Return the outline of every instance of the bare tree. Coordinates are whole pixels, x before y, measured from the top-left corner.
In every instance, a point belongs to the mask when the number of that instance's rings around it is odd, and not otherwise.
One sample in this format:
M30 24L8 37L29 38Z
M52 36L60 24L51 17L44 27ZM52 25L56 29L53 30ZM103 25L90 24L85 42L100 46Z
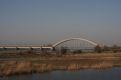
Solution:
M114 45L112 46L112 50L114 53L118 53L116 52L120 51L120 47L116 45Z
M95 48L95 52L101 53L102 52L102 48L99 46L101 45L97 45Z
M66 54L67 52L67 48L65 47L61 47L61 54Z

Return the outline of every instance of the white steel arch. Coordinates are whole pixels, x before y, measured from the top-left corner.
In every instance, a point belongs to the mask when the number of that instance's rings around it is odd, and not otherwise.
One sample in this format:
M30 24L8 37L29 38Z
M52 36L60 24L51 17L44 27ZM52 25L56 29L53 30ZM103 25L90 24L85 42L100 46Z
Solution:
M85 41L95 46L99 45L98 44L92 41L86 39L80 38L68 38L70 39L65 39L58 42L53 45L53 47L55 47L61 44L62 43L73 40L76 40Z

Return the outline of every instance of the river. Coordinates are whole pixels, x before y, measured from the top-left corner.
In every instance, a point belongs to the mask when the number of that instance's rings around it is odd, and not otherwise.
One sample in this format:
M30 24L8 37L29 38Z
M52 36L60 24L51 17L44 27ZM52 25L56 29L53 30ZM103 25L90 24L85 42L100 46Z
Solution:
M111 68L113 69L102 70L88 69L76 71L56 71L41 73L37 73L22 75L17 75L6 77L1 77L0 80L121 80L121 68Z

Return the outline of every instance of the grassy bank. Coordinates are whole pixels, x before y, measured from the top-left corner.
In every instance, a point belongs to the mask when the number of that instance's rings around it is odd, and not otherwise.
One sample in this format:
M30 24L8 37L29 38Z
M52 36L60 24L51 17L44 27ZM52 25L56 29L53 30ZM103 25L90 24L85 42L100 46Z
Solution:
M25 56L27 55L20 55L13 58L14 57L4 57L6 58L4 61L3 57L1 58L0 63L0 76L5 76L17 74L31 73L35 72L39 72L39 73L48 71L59 70L72 70L89 69L108 69L114 67L121 67L121 53L107 53L109 54L105 53L98 54L96 53L92 54L90 53L86 53L88 54L84 54L68 55L64 55L60 57L54 56L50 56L52 57L48 56L44 57L35 55L31 55Z

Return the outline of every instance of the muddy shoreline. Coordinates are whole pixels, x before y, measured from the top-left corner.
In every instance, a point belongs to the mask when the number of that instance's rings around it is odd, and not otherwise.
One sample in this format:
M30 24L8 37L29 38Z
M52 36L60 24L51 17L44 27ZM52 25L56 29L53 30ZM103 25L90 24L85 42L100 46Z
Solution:
M121 53L113 53L109 54L111 53L105 54L106 53L102 53L100 54L86 54L70 55L66 55L59 57L43 57L37 56L31 57L29 56L25 58L25 57L18 58L18 57L13 59L11 58L7 58L4 60L0 60L0 76L8 76L13 75L24 74L35 73L35 72L39 73L51 71L58 70L65 70L74 71L82 69L108 69L114 67L121 67ZM7 60L8 59L10 60Z

